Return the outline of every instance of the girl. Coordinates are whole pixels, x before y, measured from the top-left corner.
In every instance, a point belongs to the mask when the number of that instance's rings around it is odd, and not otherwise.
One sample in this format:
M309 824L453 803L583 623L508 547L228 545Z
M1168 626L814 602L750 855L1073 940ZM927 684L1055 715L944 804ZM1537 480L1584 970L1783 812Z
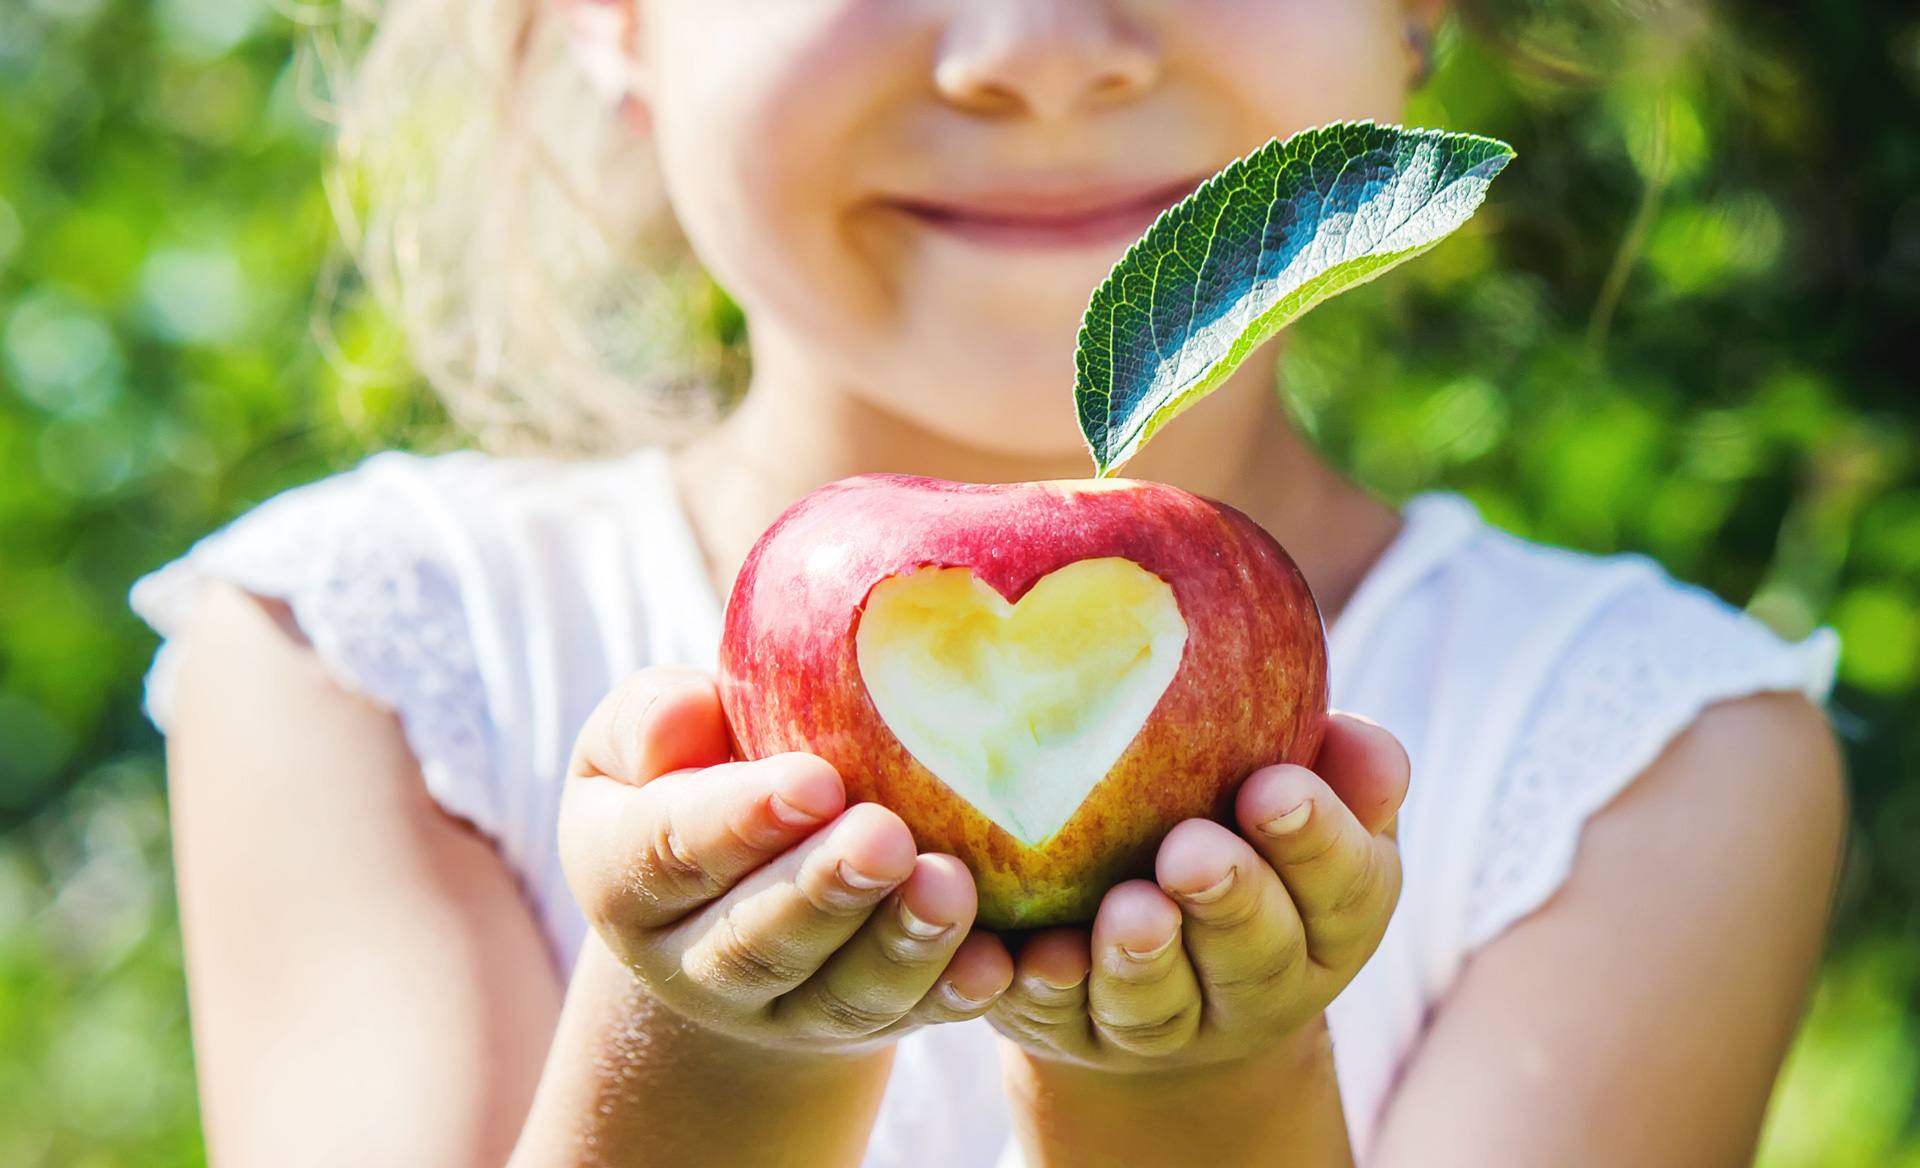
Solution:
M809 755L733 762L710 675L726 587L758 532L802 493L841 476L880 469L987 482L1085 476L1068 394L1074 326L1091 287L1159 210L1268 137L1343 118L1394 119L1439 6L1436 0L406 0L382 17L341 144L369 178L368 258L414 331L417 356L476 430L635 446L605 462L389 455L271 502L139 586L134 603L168 639L150 684L153 713L169 729L180 886L208 1146L223 1165L814 1165L1733 1165L1747 1159L1818 948L1843 820L1837 760L1817 707L1833 669L1828 639L1793 646L1638 559L1592 560L1504 537L1446 494L1392 511L1333 474L1284 420L1272 348L1163 433L1128 469L1238 506L1292 550L1327 615L1337 717L1315 768L1269 767L1243 784L1233 829L1194 820L1168 835L1151 880L1116 887L1091 926L1009 939L972 931L972 881L877 805L846 806L840 775ZM644 196L655 165L679 231L745 310L754 344L752 387L728 418L668 453L644 440L683 384L633 305L671 304L672 267L617 266L660 233ZM413 134L382 154L382 126Z

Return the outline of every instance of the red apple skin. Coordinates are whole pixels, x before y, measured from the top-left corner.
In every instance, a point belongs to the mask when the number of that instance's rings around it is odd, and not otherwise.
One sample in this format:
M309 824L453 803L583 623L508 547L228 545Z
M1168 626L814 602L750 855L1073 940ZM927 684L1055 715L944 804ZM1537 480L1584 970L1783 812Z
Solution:
M1036 927L1090 920L1103 894L1121 880L1150 873L1156 845L1177 822L1201 816L1227 823L1237 784L1260 766L1286 762L1311 765L1322 737L1328 704L1325 632L1310 589L1289 556L1261 527L1231 507L1160 484L1105 481L976 485L897 475L865 475L832 483L797 502L764 534L747 558L728 601L720 656L719 693L743 758L758 758L789 751L811 752L837 767L852 801L873 801L895 810L911 829L921 850L954 854L973 870L979 893L978 923L993 930ZM926 566L967 568L1014 604L1042 577L1072 562L1122 556L1169 584L1189 629L1178 672L1134 740L1061 831L1030 848L973 808L913 758L884 723L865 688L856 660L855 631L868 593L883 579Z

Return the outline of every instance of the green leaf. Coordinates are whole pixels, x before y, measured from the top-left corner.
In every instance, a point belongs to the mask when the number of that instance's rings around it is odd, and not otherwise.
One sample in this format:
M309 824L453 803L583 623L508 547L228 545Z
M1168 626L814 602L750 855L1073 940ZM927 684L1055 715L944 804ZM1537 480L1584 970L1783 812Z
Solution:
M1356 122L1331 125L1272 142L1228 166L1163 215L1128 251L1092 296L1078 337L1075 397L1081 428L1101 477L1111 475L1168 421L1220 384L1252 350L1317 304L1430 248L1469 219L1514 151L1502 142L1473 135Z

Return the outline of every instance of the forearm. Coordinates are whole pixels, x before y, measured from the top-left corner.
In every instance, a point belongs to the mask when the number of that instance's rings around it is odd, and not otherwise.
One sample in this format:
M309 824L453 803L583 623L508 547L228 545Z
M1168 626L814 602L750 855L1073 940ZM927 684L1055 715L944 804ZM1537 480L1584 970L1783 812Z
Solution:
M1032 1168L1181 1168L1202 1163L1214 1168L1351 1168L1352 1159L1324 1020L1318 1020L1289 1041L1255 1058L1193 1070L1129 1074L1041 1060L1003 1042L1007 1092L1018 1132Z
M771 1168L823 1168L858 1164L886 1079L891 1055L885 1050L856 1055L787 1054L731 1040L690 1024L656 1004L596 938L584 949L531 1113L511 1163L512 1168L598 1168L611 1165L764 1166Z

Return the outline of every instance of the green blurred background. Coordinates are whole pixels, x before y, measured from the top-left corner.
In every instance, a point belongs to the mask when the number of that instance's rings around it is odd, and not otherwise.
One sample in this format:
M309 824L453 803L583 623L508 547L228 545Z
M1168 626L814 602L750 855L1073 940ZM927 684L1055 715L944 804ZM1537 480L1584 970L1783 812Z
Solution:
M1465 491L1497 522L1525 535L1599 551L1642 549L1794 637L1831 623L1847 644L1833 713L1852 762L1855 830L1829 960L1769 1122L1765 1166L1920 1164L1920 451L1920 13L1909 0L1648 1L1501 0L1450 17L1438 40L1439 69L1407 120L1499 134L1521 149L1488 208L1463 234L1409 269L1325 306L1295 331L1284 386L1299 422L1360 479L1394 499L1439 485ZM169 868L160 743L139 712L139 680L154 644L123 604L130 581L252 503L387 446L457 443L407 367L399 337L342 271L320 185L325 134L293 23L266 0L0 0L0 1166L202 1163Z

